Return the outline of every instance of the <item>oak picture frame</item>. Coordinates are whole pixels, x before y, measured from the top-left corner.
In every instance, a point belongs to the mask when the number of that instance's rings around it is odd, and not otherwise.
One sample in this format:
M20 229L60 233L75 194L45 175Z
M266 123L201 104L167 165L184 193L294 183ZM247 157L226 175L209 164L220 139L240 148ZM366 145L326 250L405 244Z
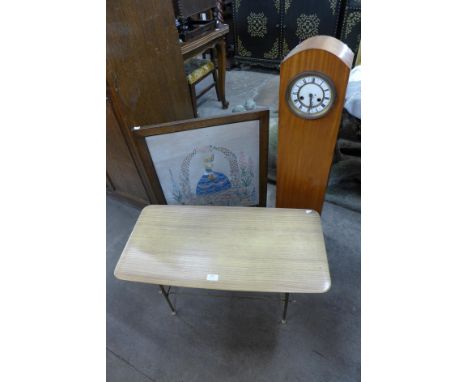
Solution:
M259 144L258 155L258 205L255 206L266 207L267 188L269 125L269 109L259 109L259 110L205 118L200 118L176 121L159 124L142 126L133 128L132 132L136 146L144 168L144 173L143 180L148 191L151 204L168 204L149 148L146 139L155 136L201 129L208 129L212 127L228 125L232 125L231 128L235 129L238 123L250 121L258 121Z

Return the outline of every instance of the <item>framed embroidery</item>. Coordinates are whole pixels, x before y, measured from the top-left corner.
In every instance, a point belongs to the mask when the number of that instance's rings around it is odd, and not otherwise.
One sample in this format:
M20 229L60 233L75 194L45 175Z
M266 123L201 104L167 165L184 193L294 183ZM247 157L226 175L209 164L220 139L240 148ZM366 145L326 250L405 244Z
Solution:
M140 127L132 129L145 172L145 186L150 191L152 203L165 204L243 206L266 206L269 110L262 110L215 117L194 119Z

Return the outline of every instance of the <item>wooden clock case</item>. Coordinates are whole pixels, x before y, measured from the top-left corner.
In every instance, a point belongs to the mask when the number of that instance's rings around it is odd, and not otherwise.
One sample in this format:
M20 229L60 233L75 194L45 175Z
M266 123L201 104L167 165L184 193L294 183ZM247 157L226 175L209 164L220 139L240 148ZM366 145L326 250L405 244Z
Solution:
M304 41L291 51L281 63L280 72L279 107L277 186L276 207L291 208L311 209L321 212L337 137L340 125L348 79L354 56L353 52L342 42L332 36L315 36ZM287 99L287 92L290 82L301 73L312 71L322 73L332 81L335 89L335 96L334 103L329 111L322 117L315 119L308 119L298 116L290 109Z

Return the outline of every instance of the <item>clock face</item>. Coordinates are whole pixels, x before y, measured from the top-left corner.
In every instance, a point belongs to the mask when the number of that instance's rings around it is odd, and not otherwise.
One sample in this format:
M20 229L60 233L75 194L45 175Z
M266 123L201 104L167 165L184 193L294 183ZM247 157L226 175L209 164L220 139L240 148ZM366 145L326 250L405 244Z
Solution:
M325 115L332 107L335 97L335 89L332 81L326 75L316 72L304 72L293 78L288 87L286 94L287 101L290 108L295 114L303 118L310 119L319 118Z

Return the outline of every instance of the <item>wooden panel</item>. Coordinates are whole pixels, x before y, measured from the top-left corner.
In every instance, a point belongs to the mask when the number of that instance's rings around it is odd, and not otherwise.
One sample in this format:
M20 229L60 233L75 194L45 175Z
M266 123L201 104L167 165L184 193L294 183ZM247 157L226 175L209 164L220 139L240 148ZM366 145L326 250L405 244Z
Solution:
M244 61L262 64L269 66L274 66L279 64L281 59L280 50L281 22L283 15L280 11L280 1L265 0L247 1L236 0L233 3L235 58Z
M315 211L245 207L181 206L153 206L144 208L125 247L114 272L117 279L165 285L223 290L273 292L321 293L327 291L331 284L327 258L319 215Z
M339 129L350 68L353 60L353 53L343 43L336 39L328 36L318 36L303 42L290 53L281 64L279 98L280 96L278 144L277 183L276 207L301 208L309 208L321 212L334 150ZM305 119L297 116L289 108L286 101L287 86L292 78L299 73L308 70L312 70L322 72L332 79L336 89L336 98L331 110L324 117L317 119Z
M235 45L235 61L264 66L277 67L288 52L302 40L317 35L339 36L341 10L344 0L260 0L253 1L240 0L233 0L232 4L234 25L233 30Z
M355 54L357 57L359 49L361 37L361 4L360 0L347 0L345 6L342 11L342 22L340 34L340 40L344 42Z
M106 108L106 155L107 187L108 189L146 204L150 202L125 140L120 129L117 119L112 109L111 103L107 99Z
M136 126L191 118L193 114L188 87L184 72L182 58L171 0L107 0L107 80L110 85L114 107L118 109L126 129Z
M288 52L288 48L291 49L306 39L316 35L337 36L337 31L339 24L340 11L342 0L336 0L332 1L326 0L295 0L288 6L286 1L283 2L285 11L282 20L282 42L283 54L282 59Z

